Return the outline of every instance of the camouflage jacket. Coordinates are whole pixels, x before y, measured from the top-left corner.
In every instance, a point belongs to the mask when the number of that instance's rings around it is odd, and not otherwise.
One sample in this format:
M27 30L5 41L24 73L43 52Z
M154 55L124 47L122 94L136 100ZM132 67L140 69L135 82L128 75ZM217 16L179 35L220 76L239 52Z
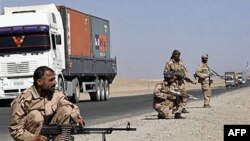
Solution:
M211 73L207 63L201 63L197 68L195 73L198 78L198 82L201 83L209 83L209 78Z
M174 61L174 59L170 59L170 60L166 62L164 70L164 72L169 71L173 72L175 74L182 76L184 78L190 78L187 70L185 66L183 61L181 60L178 62Z
M40 96L37 92L35 87L31 85L31 87L22 92L22 93L15 98L11 104L11 110L12 108L11 117L11 121L9 127L10 134L15 140L26 141L31 140L34 135L34 133L32 133L25 129L25 126L26 120L30 120L26 118L27 114L31 112L32 110L36 110L40 112L44 117L54 115L57 110L60 106L64 106L67 105L72 107L71 118L76 118L77 117L83 119L80 115L80 111L78 107L67 100L62 92L56 90L50 100L48 98L40 97Z
M155 86L153 93L153 108L156 109L161 106L163 105L167 106L169 106L164 104L168 103L169 103L169 102L174 100L175 98L175 97L171 95L171 90L178 91L179 89L177 84L176 83L172 83L170 86L167 82L163 81L160 81L162 82L158 82Z

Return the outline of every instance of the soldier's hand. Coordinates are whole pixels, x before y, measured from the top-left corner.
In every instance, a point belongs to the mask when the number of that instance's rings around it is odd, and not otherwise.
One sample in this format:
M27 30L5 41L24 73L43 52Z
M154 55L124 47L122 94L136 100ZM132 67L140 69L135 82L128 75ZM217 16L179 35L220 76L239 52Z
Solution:
M167 98L167 99L172 100L176 98L172 95L168 95Z
M32 139L32 141L48 141L48 138L42 135L35 135Z
M78 126L83 127L85 125L84 121L80 118L73 118L73 124L77 125Z

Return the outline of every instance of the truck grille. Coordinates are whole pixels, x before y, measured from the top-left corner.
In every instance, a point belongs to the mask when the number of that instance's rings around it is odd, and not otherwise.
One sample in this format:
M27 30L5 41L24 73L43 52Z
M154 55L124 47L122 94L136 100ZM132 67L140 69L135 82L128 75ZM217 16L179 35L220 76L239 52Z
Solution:
M2 75L5 74L13 74L28 73L32 73L35 69L37 65L35 61L23 61L25 62L20 62L18 63L14 62L6 63L2 63L1 66Z

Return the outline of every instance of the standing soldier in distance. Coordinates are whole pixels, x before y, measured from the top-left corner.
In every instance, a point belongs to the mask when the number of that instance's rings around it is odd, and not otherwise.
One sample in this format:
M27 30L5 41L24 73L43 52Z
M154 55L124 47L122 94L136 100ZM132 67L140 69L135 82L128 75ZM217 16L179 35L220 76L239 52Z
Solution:
M181 106L177 100L177 97L172 95L173 93L172 91L176 90L176 85L175 81L176 81L174 74L171 72L164 72L164 79L162 82L158 82L155 86L153 93L154 97L153 98L153 107L158 113L158 118L161 119L170 119L174 118L176 119L180 119L185 118L181 116L182 107ZM173 111L174 107L176 109L178 109L174 112ZM172 114L174 113L174 115Z
M208 59L208 54L205 54L201 56L201 63L197 68L195 74L196 77L198 77L198 83L202 84L201 85L202 91L204 95L204 108L208 108L212 107L210 106L211 90L211 81L212 83L210 76L211 78L211 73L209 67L207 63Z
M188 81L186 82L192 82L190 83L195 84L190 78L187 70L185 66L183 61L180 58L181 52L177 50L174 50L172 53L172 55L169 61L167 61L165 65L164 72L170 71L180 78L182 78L178 80L178 84L180 85L182 89L179 91L182 91L183 95L183 104L182 102L183 108L182 113L190 113L186 110L186 106L187 104L188 98L186 90L186 88L184 80Z

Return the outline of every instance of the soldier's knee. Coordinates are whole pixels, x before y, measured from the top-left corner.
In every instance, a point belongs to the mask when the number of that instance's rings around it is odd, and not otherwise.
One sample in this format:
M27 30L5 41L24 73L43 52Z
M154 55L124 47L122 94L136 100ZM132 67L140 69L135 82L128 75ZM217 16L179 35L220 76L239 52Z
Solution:
M70 106L63 106L61 107L60 108L60 115L63 116L67 117L71 115L72 111L72 107Z
M29 120L33 122L38 124L42 122L44 122L44 118L39 111L35 110L32 111L28 114Z

